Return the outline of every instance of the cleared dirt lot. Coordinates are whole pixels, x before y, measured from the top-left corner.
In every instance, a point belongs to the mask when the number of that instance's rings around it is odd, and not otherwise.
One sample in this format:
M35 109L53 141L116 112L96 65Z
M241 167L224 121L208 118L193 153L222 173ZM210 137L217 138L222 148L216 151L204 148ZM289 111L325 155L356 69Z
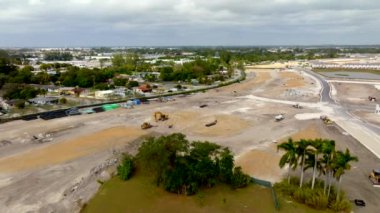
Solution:
M302 72L298 72L293 70L287 69L249 69L249 71L254 72L256 75L260 84L261 85L254 90L253 94L263 97L271 98L276 97L283 100L300 101L313 102L318 101L319 95L319 90L316 86L317 82Z
M28 211L47 212L74 212L94 194L100 185L95 180L109 176L106 169L115 164L115 156L122 151L135 152L142 138L147 136L180 132L186 134L190 140L208 140L229 147L237 157L237 162L247 172L258 177L274 181L280 179L285 172L278 168L278 160L281 153L277 153L275 145L288 137L334 137L345 145L350 144L351 148L360 151L355 153L367 163L359 176L347 177L345 181L349 186L347 190L354 184L368 183L364 176L377 163L373 156L350 137L342 134L339 130L326 128L319 120L296 120L297 114L314 113L319 110L314 108L295 109L288 105L255 100L247 97L251 95L264 96L287 100L287 90L297 88L297 90L313 92L313 96L308 97L300 96L294 97L296 101L312 101L318 99L316 94L318 90L313 79L296 72L265 69L248 70L247 80L233 85L183 97L175 97L175 101L163 103L152 102L151 104L138 106L133 109L119 109L98 114L84 115L51 120L18 121L0 125L0 141L9 141L0 147L0 207L7 212L24 212ZM162 122L153 122L153 114L156 110L169 114L169 120ZM44 143L36 142L32 136L45 136L49 134L50 140ZM145 121L151 122L155 127L142 131L139 126ZM274 117L279 113L284 113L286 119L280 122L275 122ZM205 124L217 120L217 125L205 128ZM368 186L370 191L376 197L378 193ZM200 108L200 104L207 104L206 108ZM360 194L366 197L366 193L358 190ZM172 129L167 127L173 125Z
M333 97L341 104L348 108L349 112L366 122L376 125L380 125L380 115L377 115L374 113L375 111L376 104L380 104L380 90L375 87L374 85L353 83L338 83L334 82L336 83L332 83L336 91ZM377 98L377 101L369 101L367 96L372 96Z

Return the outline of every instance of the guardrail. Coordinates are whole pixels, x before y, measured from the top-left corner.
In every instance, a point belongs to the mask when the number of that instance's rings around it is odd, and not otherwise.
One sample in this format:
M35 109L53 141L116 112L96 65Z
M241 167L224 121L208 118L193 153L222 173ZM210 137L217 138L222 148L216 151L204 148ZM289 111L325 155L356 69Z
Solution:
M189 94L194 93L206 91L208 90L217 88L230 85L245 80L246 76L245 72L242 70L240 70L240 75L238 78L225 82L219 83L221 84L206 87L187 91L182 91L163 94L146 97L141 97L137 99L142 99L146 100L158 98L163 97L167 97L185 94ZM49 114L60 113L69 109L73 107L68 107L70 108L63 108L55 110L48 111L30 114L15 117L9 118L0 119L0 124L12 121L19 120L29 120L39 118L37 117L47 115ZM133 97L135 98L130 98L114 100L112 101L93 104L75 106L75 107L80 109L85 108L101 106L101 105L108 104L120 103L136 99L138 97Z

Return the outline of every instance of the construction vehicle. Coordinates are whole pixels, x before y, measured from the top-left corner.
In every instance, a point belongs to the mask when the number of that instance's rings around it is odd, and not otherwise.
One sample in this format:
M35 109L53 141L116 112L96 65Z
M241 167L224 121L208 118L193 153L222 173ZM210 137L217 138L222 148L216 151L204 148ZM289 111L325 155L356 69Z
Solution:
M366 205L365 201L360 199L354 199L354 202L356 206L365 207Z
M331 124L334 122L332 120L325 115L321 115L320 118L325 124Z
M298 109L302 109L303 107L297 103L293 105L292 106L292 107Z
M369 176L369 178L374 185L380 185L380 169L373 169Z
M372 101L375 102L376 101L376 97L370 96L368 96L368 100L372 102Z
M280 115L275 116L275 121L278 122L284 119L285 119L285 118L283 114L278 114Z
M216 125L217 124L217 120L214 121L206 124L205 125L206 127L210 127Z
M155 111L154 116L156 122L160 121L164 121L169 119L169 116L168 115L161 112L156 112Z
M148 129L152 127L154 126L150 124L151 123L145 122L141 125L141 129Z

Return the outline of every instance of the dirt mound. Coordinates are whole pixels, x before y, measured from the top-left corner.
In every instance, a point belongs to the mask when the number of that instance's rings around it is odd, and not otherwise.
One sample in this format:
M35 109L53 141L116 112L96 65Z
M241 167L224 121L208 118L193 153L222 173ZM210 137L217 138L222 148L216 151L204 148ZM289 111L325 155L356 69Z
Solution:
M258 178L267 180L273 182L280 180L283 172L281 168L278 165L281 155L275 151L276 149L271 144L271 147L265 150L257 149L247 152L239 157L236 161L236 166L241 166L244 172L250 175Z

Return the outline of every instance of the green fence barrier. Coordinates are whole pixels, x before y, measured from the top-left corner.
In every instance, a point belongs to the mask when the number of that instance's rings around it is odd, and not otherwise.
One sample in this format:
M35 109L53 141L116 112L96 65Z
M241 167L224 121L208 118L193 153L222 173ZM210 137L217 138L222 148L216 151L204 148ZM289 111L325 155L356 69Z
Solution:
M253 184L254 183L271 189L272 193L272 196L274 203L276 209L279 209L280 207L276 192L275 191L271 182L252 177Z

